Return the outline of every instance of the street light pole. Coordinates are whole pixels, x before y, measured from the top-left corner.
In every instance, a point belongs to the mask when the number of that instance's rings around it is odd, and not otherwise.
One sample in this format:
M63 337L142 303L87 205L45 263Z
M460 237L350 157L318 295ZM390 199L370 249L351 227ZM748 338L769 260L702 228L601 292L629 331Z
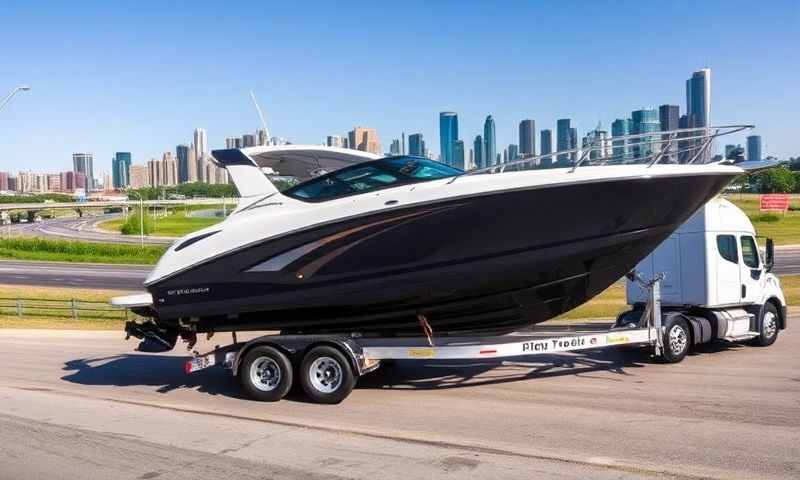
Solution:
M30 86L26 86L22 85L24 86L18 86L13 89L5 98L0 104L0 111L6 105L17 92L30 90Z

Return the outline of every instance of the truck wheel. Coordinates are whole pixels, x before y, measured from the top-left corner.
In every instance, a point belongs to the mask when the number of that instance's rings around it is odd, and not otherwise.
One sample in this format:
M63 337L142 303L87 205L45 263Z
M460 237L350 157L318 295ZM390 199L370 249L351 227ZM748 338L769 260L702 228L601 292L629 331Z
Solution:
M690 344L690 336L687 323L682 319L676 319L667 328L663 339L664 349L662 353L662 359L668 363L678 363L685 357L688 352Z
M778 325L779 319L777 310L772 303L767 303L762 310L761 326L759 336L754 339L753 343L758 346L770 346L776 341L778 334Z
M348 359L336 348L329 346L319 346L310 350L302 360L300 372L300 379L303 389L310 398L317 403L332 404L339 403L350 394L356 383L356 379Z
M255 400L273 402L282 399L291 388L293 379L292 365L286 355L276 348L268 346L257 346L247 353L239 369L239 377L242 388L249 397Z

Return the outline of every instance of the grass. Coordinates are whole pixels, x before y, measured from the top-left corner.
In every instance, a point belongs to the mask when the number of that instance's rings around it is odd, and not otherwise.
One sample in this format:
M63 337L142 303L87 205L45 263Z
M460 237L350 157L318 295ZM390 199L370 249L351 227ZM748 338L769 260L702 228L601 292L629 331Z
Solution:
M749 194L732 194L724 197L733 202L747 214L754 226L759 236L771 238L775 241L775 245L789 245L800 244L800 199L791 196L790 209L785 215L780 213L763 213L759 211L759 195ZM799 209L793 211L791 208Z
M167 247L160 246L146 246L142 248L136 245L110 244L37 238L12 238L10 239L0 239L0 258L22 260L56 261L69 262L126 264L155 264Z
M18 317L11 312L0 310L0 328L53 329L117 330L121 331L124 325L124 320L113 318L74 319L70 316L64 316L56 311L44 311L36 315L36 311L33 312L35 316L28 316ZM74 299L86 302L108 302L111 297L121 295L121 292L112 290L97 290L9 285L0 285L0 297L9 298L56 300L68 301Z
M197 217L187 216L187 211L182 208L164 217L159 217L151 220L151 227L149 235L169 237L180 237L190 233L207 227L223 221L221 217ZM115 219L109 221L103 222L98 225L99 228L106 230L136 235L140 234L139 233L138 223L134 222L136 228L127 232L123 231L123 227L125 223L123 219ZM202 209L213 209L213 207L206 206Z

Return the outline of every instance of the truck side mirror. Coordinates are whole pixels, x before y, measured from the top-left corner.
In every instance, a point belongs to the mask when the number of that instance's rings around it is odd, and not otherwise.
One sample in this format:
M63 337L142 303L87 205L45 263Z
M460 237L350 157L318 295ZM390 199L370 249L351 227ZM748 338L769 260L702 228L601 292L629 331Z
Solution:
M765 267L767 272L769 272L773 269L774 265L774 241L769 237L766 241L766 250Z

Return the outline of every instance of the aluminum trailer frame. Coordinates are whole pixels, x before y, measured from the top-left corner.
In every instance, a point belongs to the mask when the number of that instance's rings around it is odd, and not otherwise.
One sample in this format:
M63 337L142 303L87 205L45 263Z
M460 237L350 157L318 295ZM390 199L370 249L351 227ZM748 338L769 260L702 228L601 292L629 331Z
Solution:
M683 351L669 355L669 345L665 350L664 341L666 330L662 322L660 303L660 275L650 281L635 278L651 294L638 322L592 332L557 333L549 332L518 333L494 337L457 337L369 338L356 335L265 335L246 342L238 342L234 333L234 343L201 355L197 353L184 364L187 374L221 364L239 378L244 389L252 399L273 401L282 398L291 386L293 371L299 371L303 388L312 399L321 403L338 403L348 396L359 377L377 369L383 360L408 360L499 359L626 346L650 347L654 355L668 362L681 361L689 345L683 345ZM334 391L323 391L334 384Z

